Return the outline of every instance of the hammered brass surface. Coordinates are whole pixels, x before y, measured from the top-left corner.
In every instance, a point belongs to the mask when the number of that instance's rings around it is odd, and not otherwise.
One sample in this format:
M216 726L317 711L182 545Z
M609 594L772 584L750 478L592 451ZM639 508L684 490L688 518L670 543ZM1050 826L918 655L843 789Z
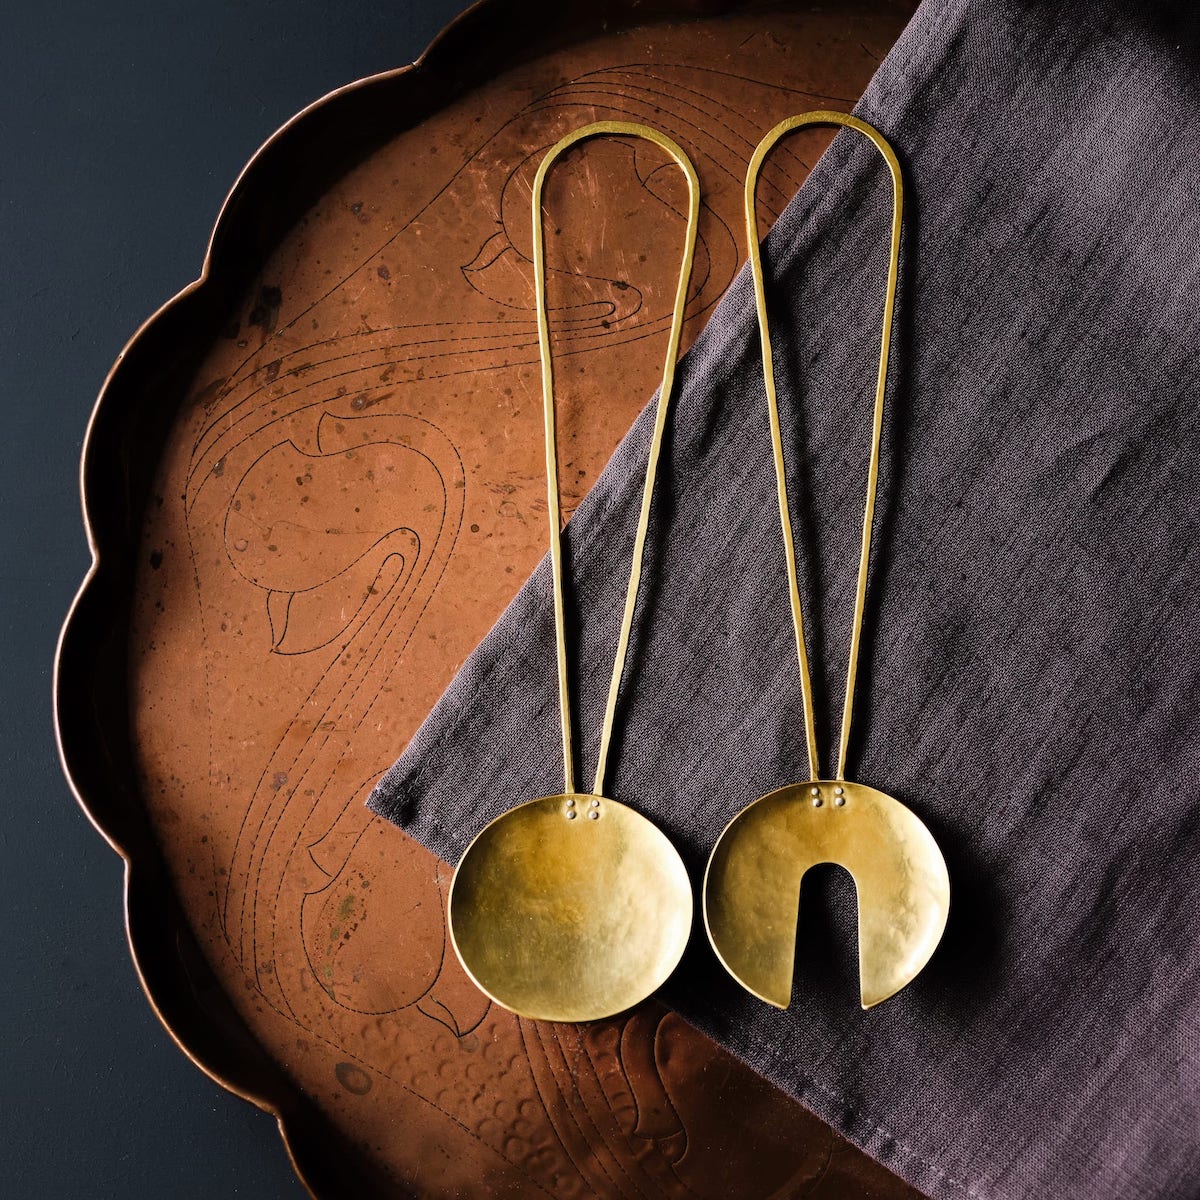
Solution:
M489 824L474 840L455 875L448 902L450 931L455 949L472 980L497 1003L524 1016L553 1021L589 1021L618 1014L645 998L664 982L679 961L688 940L693 909L689 878L677 853L659 829L628 806L606 798L580 794L541 798L521 805Z
M744 192L744 211L757 314L781 528L801 688L811 781L783 788L757 800L731 822L712 851L704 882L704 909L710 941L724 965L750 992L783 1009L790 1003L801 879L811 866L824 862L840 863L854 876L858 893L861 1000L864 1009L887 999L917 975L936 947L948 916L949 888L945 862L929 831L911 811L879 791L846 781L844 774L853 710L856 673L866 597L903 212L903 183L898 159L884 136L862 119L832 110L817 110L783 119L759 142L748 167ZM784 136L813 125L838 125L866 137L880 153L892 182L892 219L857 580L835 779L821 781L813 702L776 392L756 204L759 175L768 156Z
M921 971L940 940L949 912L949 880L943 857L928 829L907 807L878 790L843 780L822 780L786 786L749 805L725 828L710 860L704 882L704 915L709 937L724 966L750 991L780 1009L790 1004L802 876L817 863L837 863L851 873L857 890L861 1003L865 1010L895 994Z
M488 996L522 1016L561 1021L587 1021L612 1016L647 998L667 978L683 954L691 922L692 902L686 871L675 848L657 828L624 805L601 796L608 749L640 583L642 560L658 463L684 323L699 221L700 184L690 157L672 139L652 128L623 120L586 123L560 138L543 157L531 188L535 304L542 372L544 440L565 793L527 803L496 818L469 846L455 873L448 914L452 943L465 971ZM547 304L543 212L544 184L553 164L580 142L610 135L650 142L668 153L686 177L688 197L685 234L628 583L603 722L593 794L575 794L565 620L553 360ZM597 202L601 220L608 204Z

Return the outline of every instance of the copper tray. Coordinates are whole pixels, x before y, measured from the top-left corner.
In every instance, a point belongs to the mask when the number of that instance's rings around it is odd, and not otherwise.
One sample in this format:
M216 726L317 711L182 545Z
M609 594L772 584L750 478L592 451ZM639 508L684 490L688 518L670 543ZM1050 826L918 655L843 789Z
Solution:
M84 452L83 489L95 564L63 629L55 703L62 758L80 804L125 862L129 942L148 997L180 1048L222 1085L274 1114L300 1177L316 1196L667 1197L911 1196L915 1193L657 1003L583 1028L527 1022L489 1005L461 973L443 937L447 868L416 843L366 812L361 801L544 552L539 396L528 262L528 184L539 153L569 127L609 116L660 126L693 154L706 194L687 338L694 337L741 263L740 191L745 162L761 131L793 110L851 106L913 6L864 0L826 12L804 5L617 1L588 6L484 0L445 31L418 64L337 90L286 125L247 166L222 211L201 276L138 331L111 372L96 407ZM676 269L682 183L654 151L618 141L590 145L559 170L548 193L550 290L566 410L560 435L567 509L578 502L654 385ZM766 223L795 190L824 142L808 140L774 157L761 188Z

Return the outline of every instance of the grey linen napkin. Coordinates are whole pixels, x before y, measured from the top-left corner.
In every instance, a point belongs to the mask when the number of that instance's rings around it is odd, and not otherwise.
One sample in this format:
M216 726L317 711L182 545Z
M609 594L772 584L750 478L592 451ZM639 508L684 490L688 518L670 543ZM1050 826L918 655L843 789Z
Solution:
M664 998L688 1019L932 1197L1200 1197L1200 728L1197 724L1200 528L1197 302L1200 297L1200 18L1192 4L926 0L858 107L898 148L910 190L863 656L848 775L903 799L934 831L951 869L952 913L942 946L916 983L868 1014L857 1008L852 887L834 870L805 891L793 1006L778 1012L741 990L715 961L700 927ZM615 731L608 792L652 816L677 844L698 886L709 850L729 818L765 791L808 777L750 282L741 275L686 359L660 473L643 588ZM883 168L866 142L841 133L768 238L774 340L825 764L832 753L845 668L885 258L888 193ZM549 572L543 562L368 802L449 861L505 807L561 789ZM589 780L619 620L650 423L643 413L569 526L581 780Z

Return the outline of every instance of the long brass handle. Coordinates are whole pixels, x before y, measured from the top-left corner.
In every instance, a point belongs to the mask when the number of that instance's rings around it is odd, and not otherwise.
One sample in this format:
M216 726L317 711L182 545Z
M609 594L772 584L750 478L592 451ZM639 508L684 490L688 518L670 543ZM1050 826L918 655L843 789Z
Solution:
M835 778L843 781L849 738L870 554L886 382L897 280L904 191L899 164L888 142L871 125L854 116L835 111L821 110L790 117L776 125L761 141L751 159L745 184L745 212L759 329L790 599L801 681L810 775L814 781L820 778L809 664L805 641L775 385L756 209L756 188L764 160L783 136L806 125L836 124L861 132L877 147L888 166L893 184L893 217L873 421L861 547L837 765Z
M575 792L562 581L561 523L559 506L552 360L547 313L542 198L545 180L551 167L566 150L585 139L605 135L634 136L651 142L666 150L684 172L689 186L689 214L685 243L658 400L622 622L603 721L593 794L601 795L618 693L623 673L640 580L643 554L658 460L674 379L697 237L700 193L698 177L688 156L674 141L650 127L628 122L604 121L586 125L561 138L547 153L539 166L532 189L533 252L538 329L543 386L546 462L560 707L564 765L564 792Z

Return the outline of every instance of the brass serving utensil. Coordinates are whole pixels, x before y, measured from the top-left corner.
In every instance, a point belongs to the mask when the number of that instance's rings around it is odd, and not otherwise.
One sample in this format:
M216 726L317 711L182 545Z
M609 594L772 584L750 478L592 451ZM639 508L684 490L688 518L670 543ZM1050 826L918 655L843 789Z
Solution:
M886 140L868 123L840 112L817 111L785 119L766 135L752 157L745 186L745 209L791 607L801 679L810 780L775 790L751 804L730 822L714 847L705 875L703 906L708 936L723 965L749 991L781 1009L790 1005L801 880L811 866L827 862L842 865L854 878L858 901L861 1004L867 1009L896 993L921 971L941 939L949 911L949 881L944 859L931 834L913 812L885 793L844 779L868 572L890 338L897 279L902 217L902 181L898 161ZM862 133L877 147L887 164L893 184L893 217L861 548L837 765L833 779L820 778L812 697L789 508L756 213L756 189L763 161L781 138L795 129L812 124L838 124Z
M548 499L564 773L564 793L522 803L489 823L471 843L455 871L448 902L450 935L457 957L477 987L498 1003L522 1016L559 1021L586 1021L614 1015L644 999L666 980L683 954L694 913L689 879L678 853L659 829L635 810L602 794L611 733L637 597L657 464L672 390L698 228L700 183L686 153L667 136L639 124L608 121L589 124L563 137L546 154L535 177L532 194L535 285L543 386ZM688 225L644 485L629 582L602 729L593 792L575 792L564 620L553 375L546 296L542 192L549 169L570 146L602 134L643 138L665 149L685 173L689 189Z

